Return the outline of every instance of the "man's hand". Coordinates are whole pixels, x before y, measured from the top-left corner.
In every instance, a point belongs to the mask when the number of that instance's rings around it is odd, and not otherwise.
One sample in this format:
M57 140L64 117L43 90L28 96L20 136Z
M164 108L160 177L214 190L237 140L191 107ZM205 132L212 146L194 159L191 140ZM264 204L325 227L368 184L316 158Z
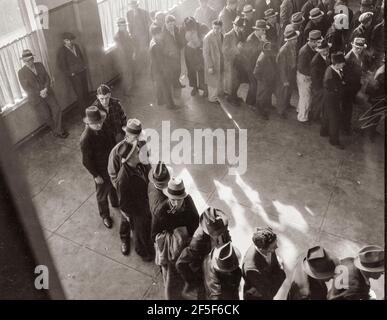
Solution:
M209 75L210 74L214 74L215 73L213 68L208 68Z
M40 95L42 98L46 98L48 94L48 89L46 88L40 91Z
M104 181L102 177L100 176L98 176L94 178L95 182L95 183L99 185L104 183Z
M282 84L286 87L290 86L290 83L289 82L285 82Z

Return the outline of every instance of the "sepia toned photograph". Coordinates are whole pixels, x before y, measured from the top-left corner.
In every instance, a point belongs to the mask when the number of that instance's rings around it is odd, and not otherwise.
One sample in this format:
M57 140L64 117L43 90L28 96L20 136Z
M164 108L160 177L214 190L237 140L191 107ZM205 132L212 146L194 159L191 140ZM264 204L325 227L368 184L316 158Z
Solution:
M241 316L246 300L385 300L385 119L386 113L384 0L0 0L0 300L141 300L143 319L213 315Z

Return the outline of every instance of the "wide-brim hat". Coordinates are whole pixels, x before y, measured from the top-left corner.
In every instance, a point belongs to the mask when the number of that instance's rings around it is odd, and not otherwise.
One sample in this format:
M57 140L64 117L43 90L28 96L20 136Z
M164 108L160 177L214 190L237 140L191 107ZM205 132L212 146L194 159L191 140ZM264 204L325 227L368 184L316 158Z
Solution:
M294 13L291 17L291 23L295 24L299 25L297 24L302 24L305 20L304 16L303 16L302 12L298 12Z
M268 26L266 21L262 19L258 19L260 20L257 20L255 24L252 28L255 30L261 29L268 30L269 28L269 26Z
M86 124L99 124L104 122L107 116L106 112L103 111L99 109L95 106L89 106L85 111L86 117L84 117L83 122Z
M339 260L335 257L331 256L325 249L319 246L314 247L309 249L306 255L302 261L302 265L303 269L307 275L315 279L321 280L325 280L331 278L335 275L335 271L336 267L339 263Z
M62 34L62 39L65 40L72 40L76 39L76 37L73 33L69 32L65 32L63 33Z
M359 269L368 272L376 272L374 273L384 272L385 268L384 263L384 252L383 248L375 245L371 245L363 247L359 252L358 255L354 260L354 265Z
M242 12L243 14L255 12L256 10L254 9L252 5L248 4L244 6Z
M159 187L165 188L168 183L172 175L173 171L172 167L166 166L164 162L159 161L155 168L149 171L148 177L150 182Z
M212 255L212 265L216 271L221 272L232 272L239 268L239 264L241 257L241 253L237 248L232 245L231 241L222 246L213 250Z
M200 217L199 222L205 233L213 237L217 237L224 233L227 229L228 225L228 217L222 210L210 207L204 211Z
M292 33L290 33L287 35L284 34L284 40L285 42L298 38L300 34L300 31L297 30L293 30Z
M355 38L351 44L351 45L356 47L359 48L365 48L363 49L367 48L367 46L365 38Z
M322 34L320 30L311 30L308 35L308 40L316 41L321 40L323 40L323 38Z
M182 180L177 178L171 178L169 182L168 181L168 186L167 188L163 190L163 192L169 199L173 199L178 200L185 199L188 195L186 192L184 184Z
M22 56L20 58L21 60L28 61L34 58L35 56L29 49L25 49L24 51L23 49Z
M126 126L122 127L122 130L126 133L134 135L142 138L146 136L146 134L144 130L142 128L142 124L140 120L136 119L129 119Z
M275 12L273 8L271 8L267 10L264 13L264 18L267 19L272 17L276 17L278 14L278 12Z
M313 8L309 13L309 19L312 20L319 18L323 16L324 16L324 12L322 11L318 8Z
M245 22L245 19L243 17L239 16L237 16L233 22L233 25L235 25L239 27L243 27Z

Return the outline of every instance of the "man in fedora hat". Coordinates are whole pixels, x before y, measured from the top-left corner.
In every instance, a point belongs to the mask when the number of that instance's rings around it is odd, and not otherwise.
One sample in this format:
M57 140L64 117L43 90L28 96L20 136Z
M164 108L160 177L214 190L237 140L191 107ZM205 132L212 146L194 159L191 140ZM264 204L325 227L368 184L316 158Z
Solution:
M317 46L319 41L322 41L322 35L320 30L313 30L309 32L308 38L308 42L300 49L298 56L297 69L297 83L299 95L299 99L297 108L298 114L297 118L299 122L304 123L308 123L309 117L309 112L311 107L312 95L311 88L312 84L310 66L312 60L316 52L315 49Z
M340 262L340 268L345 268L343 273L338 272L335 277L331 288L328 294L328 300L365 300L376 299L374 293L371 289L370 283L370 279L379 279L384 273L385 267L384 256L385 258L384 250L382 247L375 245L369 245L364 247L360 250L355 258L351 257L344 258ZM341 280L345 275L347 278L344 282L344 287Z
M256 19L255 18L255 10L251 4L247 4L243 7L242 14L243 18L245 19L244 30L243 29L244 39L246 39L253 31L253 27L255 23Z
M255 7L256 11L256 18L259 19L264 19L264 12L269 9L273 9L275 13L276 12L280 12L281 0L257 0L256 3ZM277 15L277 22L279 22L279 15Z
M189 246L184 249L176 263L176 268L185 282L185 286L183 291L183 295L197 299L204 299L203 274L202 265L205 258L214 248L222 246L232 240L228 230L228 218L226 214L219 209L209 207L201 214L198 227L193 236Z
M263 44L268 41L266 35L268 28L267 24L265 20L257 20L253 28L254 32L250 34L245 43L243 43L241 52L243 59L243 65L245 72L248 76L249 82L249 88L246 99L246 104L250 106L256 106L256 99L257 85L256 80L253 73L255 65L259 56L263 49Z
M222 21L218 20L214 20L212 24L212 30L204 37L203 42L203 49L205 78L205 82L208 87L208 101L214 103L219 103L219 97L223 95L224 91L224 59L222 49L223 40L222 27Z
M158 208L167 198L163 191L167 187L171 177L171 172L172 168L168 168L163 162L159 161L154 169L150 170L149 175L148 195L149 201L150 210L153 216L155 215Z
M227 101L238 106L241 104L242 100L237 94L240 85L242 81L242 77L244 70L242 60L242 48L244 40L243 39L244 19L239 16L234 20L232 30L226 33L224 37L223 46L222 50L224 58L224 73L225 91L227 94Z
M114 37L115 42L117 47L118 63L122 71L123 89L123 94L129 97L133 95L132 91L135 84L135 45L134 40L128 30L128 24L125 18L119 18L117 21L118 30Z
M367 46L365 38L355 38L351 44L352 48L345 56L345 60L346 64L344 69L344 73L346 76L346 81L345 96L343 100L342 111L342 118L341 126L342 132L346 135L351 135L351 124L353 109L353 105L355 102L356 97L362 86L362 81L366 77L368 69L367 66L367 57L365 53Z
M257 60L254 70L254 75L256 79L257 83L256 102L256 107L260 114L264 120L269 120L269 111L273 108L272 101L272 96L275 92L275 88L277 79L276 76L276 72L272 72L277 69L276 63L276 59L274 50L273 50L271 42L266 42L263 47L263 50L260 54Z
M231 241L218 248L215 248L208 254L203 263L203 267L204 281L206 300L240 300L239 295L239 288L242 275L239 265L241 256L239 250L232 245Z
M149 13L145 10L139 7L139 1L130 1L129 6L131 7L127 13L127 20L129 27L129 31L134 40L135 46L136 67L137 65L135 72L140 75L142 72L147 70L146 66L148 54L148 50L150 41L149 28L152 22Z
M299 35L297 39L297 45L296 47L297 53L305 43L303 34L304 36L305 19L302 14L302 12L297 12L292 15L291 20L291 25L295 31L299 31ZM282 46L284 43L284 37L282 33L280 35L280 42Z
M112 136L116 144L124 139L124 134L122 128L126 123L127 118L119 99L111 97L111 90L109 86L103 84L98 87L97 92L97 100L92 104L99 109L107 114L107 119L103 122L106 129Z
M133 227L134 233L135 252L146 262L151 262L154 258L154 253L153 244L151 240L151 221L152 219L149 206L148 191L148 177L150 169L150 165L145 165L141 163L139 154L141 154L136 141L132 144L124 141L115 150L120 158L121 166L116 179L116 185L122 217L120 229L121 249L123 255L128 255L130 252L130 239L131 227Z
M312 30L316 30L320 31L322 36L324 37L329 27L328 23L327 23L325 15L323 11L322 11L318 8L314 8L310 11L309 16L309 20L304 29L304 39L308 39L309 34Z
M339 263L339 260L335 257L331 255L321 246L316 246L307 250L306 255L300 260L295 269L291 281L290 289L288 293L287 300L327 300L327 294L328 292L326 283L335 276L335 271L336 267Z
M296 12L301 12L301 10L306 1L307 0L283 0L280 7L280 20L281 30L284 32L285 29L288 24L290 24L292 14Z
M212 26L212 22L217 19L217 14L215 10L211 7L208 4L208 0L199 0L199 7L195 9L194 16L195 19L200 23L204 24L209 28L213 27Z
M314 8L318 7L319 0L307 0L300 10L304 19L305 19L305 24L308 23L310 14L310 11Z
M280 42L280 26L278 22L278 12L275 12L274 9L270 8L270 9L266 10L264 14L264 18L267 23L268 30L267 28L266 33L266 34L268 41L270 41L272 45L272 49L277 52L280 46L279 40Z
M113 221L110 215L108 198L109 196L111 205L116 208L119 206L117 195L115 190L111 183L107 169L109 159L109 155L114 146L115 143L110 134L102 127L106 118L106 113L100 110L96 106L92 106L86 109L86 117L83 119L86 125L85 129L80 138L80 146L82 154L82 162L85 167L93 177L96 188L96 195L99 212L105 226L110 229L112 226Z
M31 105L44 119L46 123L50 128L54 136L60 138L64 139L68 137L68 133L62 128L62 112L51 86L51 80L43 64L39 62L35 62L33 53L27 49L23 51L21 59L25 65L18 71L18 77L23 90L27 93L28 101Z
M85 110L89 102L89 92L86 61L83 54L79 46L74 43L75 35L69 32L62 33L63 45L58 49L57 59L58 67L69 80L77 97L79 110L81 117L83 118L85 114Z
M331 60L332 64L326 69L323 82L324 89L323 98L322 123L321 124L320 136L329 137L329 143L340 150L344 149L344 147L340 142L340 128L341 112L346 85L345 76L343 69L345 65L345 56L341 53L333 53L331 56Z
M326 40L323 40L317 45L316 50L317 52L314 56L311 62L310 66L310 70L312 85L311 84L312 96L311 109L309 115L309 120L316 121L321 120L323 101L323 91L324 93L323 83L324 75L327 68L330 64L330 60L329 53L330 47Z
M159 234L167 233L172 236L176 229L186 228L186 235L191 239L199 223L199 216L195 205L190 195L187 194L183 181L177 178L172 178L169 182L167 187L163 193L169 198L160 205L153 216L152 225L152 239L154 243ZM180 275L176 269L176 259L162 266L162 272L164 281L165 293L166 299L170 300L183 299L182 292L183 292L184 282Z
M138 148L140 149L140 159L145 163L147 159L147 154L148 152L145 139L145 133L142 127L141 121L137 119L128 119L126 126L121 127L125 134L124 140L118 143L113 149L110 156L108 171L113 184L116 188L116 182L117 176L122 164L121 161L122 157L118 154L118 150L122 144L126 142L130 144L136 143Z
M223 29L223 34L225 34L232 30L233 26L233 20L234 22L237 16L237 12L238 0L227 0L226 6L225 6L219 14L218 20L222 21Z
M286 109L290 107L290 101L292 93L296 86L297 57L297 39L300 33L291 26L293 25L288 25L285 29L284 33L284 37L285 43L280 49L277 55L276 59L278 75L278 92L277 94L278 100L276 105L278 112L282 118L286 118Z
M284 270L277 258L276 252L277 246L277 236L270 227L263 228L257 227L254 232L252 239L253 244L249 248L246 253L242 263L242 274L245 281L243 290L244 294L244 300L272 300L282 285L286 277Z

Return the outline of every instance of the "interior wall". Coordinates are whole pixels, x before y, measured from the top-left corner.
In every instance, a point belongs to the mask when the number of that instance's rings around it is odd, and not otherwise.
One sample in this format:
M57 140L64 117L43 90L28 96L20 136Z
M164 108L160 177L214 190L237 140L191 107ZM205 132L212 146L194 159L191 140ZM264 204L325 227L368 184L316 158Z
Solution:
M49 25L48 29L44 31L48 49L49 65L54 82L54 90L57 98L63 110L76 101L75 95L68 80L63 75L57 67L57 61L56 57L58 49L62 44L61 35L65 31L73 32L77 37L76 42L80 45L84 52L88 63L89 70L90 91L95 91L99 84L110 81L120 73L115 66L113 57L114 51L106 54L103 49L103 41L97 4L97 0L80 0L76 1L64 0L37 0L37 5L46 5L49 9ZM22 140L41 127L44 123L38 116L33 107L28 102L3 116L6 124L9 130L12 141L15 144Z

